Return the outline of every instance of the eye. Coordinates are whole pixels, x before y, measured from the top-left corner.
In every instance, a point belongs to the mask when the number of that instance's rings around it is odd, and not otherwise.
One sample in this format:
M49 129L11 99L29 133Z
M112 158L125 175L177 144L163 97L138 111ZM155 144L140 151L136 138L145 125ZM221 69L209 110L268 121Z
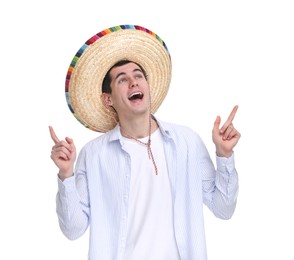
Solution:
M142 74L139 74L135 75L135 78L138 79L142 79L143 77L143 75Z
M123 77L124 78L120 78L118 82L118 84L122 84L128 81L127 80L127 79Z

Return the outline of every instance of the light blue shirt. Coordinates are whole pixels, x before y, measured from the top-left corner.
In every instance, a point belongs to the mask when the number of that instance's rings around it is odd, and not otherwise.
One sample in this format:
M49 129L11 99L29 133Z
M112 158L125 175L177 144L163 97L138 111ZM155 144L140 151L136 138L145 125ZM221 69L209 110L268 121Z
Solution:
M60 227L65 236L72 240L82 236L89 226L90 227L89 260L123 260L126 244L128 209L128 199L130 191L130 156L123 148L123 140L118 125L112 130L96 138L85 145L78 156L74 176L62 181L58 180L57 211ZM157 120L163 137L165 153L172 193L174 212L174 223L175 235L181 260L207 260L203 213L203 203L213 212L216 217L223 219L229 219L233 214L236 206L238 190L238 178L234 161L234 154L229 158L216 157L216 169L205 146L199 135L187 127L163 122Z

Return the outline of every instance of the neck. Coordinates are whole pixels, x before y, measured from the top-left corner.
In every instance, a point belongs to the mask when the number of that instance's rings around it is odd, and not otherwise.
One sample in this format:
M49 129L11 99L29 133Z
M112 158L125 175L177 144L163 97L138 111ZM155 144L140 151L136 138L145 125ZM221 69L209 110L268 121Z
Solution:
M154 132L158 127L156 121L152 119L151 115L145 116L147 117L134 118L131 120L120 122L121 131L122 135L126 137L130 136L134 138L143 138L148 136Z

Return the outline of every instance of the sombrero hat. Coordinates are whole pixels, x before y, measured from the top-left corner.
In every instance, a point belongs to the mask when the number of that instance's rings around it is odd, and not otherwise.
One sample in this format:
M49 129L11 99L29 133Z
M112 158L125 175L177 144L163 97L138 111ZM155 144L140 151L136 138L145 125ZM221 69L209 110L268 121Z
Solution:
M106 132L114 128L118 121L117 115L114 111L107 108L103 103L101 99L102 89L102 82L108 70L116 63L121 60L129 60L139 64L145 70L150 87L151 99L151 113L155 113L161 104L167 94L171 78L171 60L169 52L163 40L153 32L143 27L134 25L121 25L106 29L98 33L91 38L78 50L71 63L67 72L65 88L66 98L68 106L76 119L89 129L100 132Z

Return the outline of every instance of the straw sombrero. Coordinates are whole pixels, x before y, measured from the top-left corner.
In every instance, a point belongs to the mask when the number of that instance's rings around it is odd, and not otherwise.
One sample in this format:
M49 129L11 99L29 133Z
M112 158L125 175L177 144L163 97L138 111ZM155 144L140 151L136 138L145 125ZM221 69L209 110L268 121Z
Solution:
M151 100L151 113L155 113L161 104L167 93L171 78L171 60L169 52L163 40L157 35L151 31L143 27L134 25L121 25L112 27L98 33L88 40L79 50L74 57L67 72L65 88L67 104L76 119L89 129L100 132L106 132L114 128L118 121L117 114L104 106L101 99L103 79L109 69L117 62L121 60L129 60L137 63L141 65L147 74L147 79L150 86Z

